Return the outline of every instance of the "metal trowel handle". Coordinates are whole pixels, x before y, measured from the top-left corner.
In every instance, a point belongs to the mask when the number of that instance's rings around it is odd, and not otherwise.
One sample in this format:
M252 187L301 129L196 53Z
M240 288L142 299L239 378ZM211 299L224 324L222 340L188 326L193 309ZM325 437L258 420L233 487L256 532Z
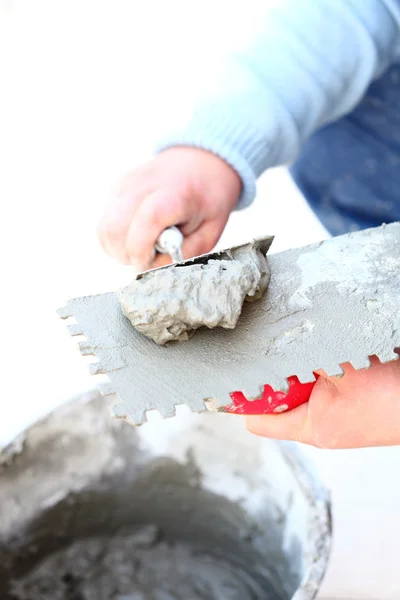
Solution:
M164 230L160 235L155 245L155 249L160 253L165 254L169 254L173 262L179 262L183 261L182 249L183 239L183 235L177 227L173 226Z

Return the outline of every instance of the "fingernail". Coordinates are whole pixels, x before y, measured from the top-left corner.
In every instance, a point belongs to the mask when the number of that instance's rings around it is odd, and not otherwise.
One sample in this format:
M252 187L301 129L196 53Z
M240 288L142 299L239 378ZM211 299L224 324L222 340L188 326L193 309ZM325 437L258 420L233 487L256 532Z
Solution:
M130 263L131 270L130 268L132 275L133 279L136 280L138 275L139 275L140 271L137 267L131 264Z
M136 279L138 275L146 271L147 270L146 266L135 261L130 261L131 270L135 279Z
M155 257L155 250L153 254L149 259L150 260L138 259L136 255L135 258L133 258L129 257L129 264L131 265L132 269L136 274L136 276L150 269Z

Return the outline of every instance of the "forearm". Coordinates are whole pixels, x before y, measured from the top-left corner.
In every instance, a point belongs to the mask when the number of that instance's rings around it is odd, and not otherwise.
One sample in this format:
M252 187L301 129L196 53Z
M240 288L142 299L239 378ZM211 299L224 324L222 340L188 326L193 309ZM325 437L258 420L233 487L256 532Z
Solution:
M222 157L239 173L243 184L241 206L249 204L255 195L255 179L267 168L287 163L295 158L302 144L317 128L349 112L361 99L370 83L399 55L400 37L400 1L393 0L282 0L275 6L259 1L245 5L249 15L240 36L213 72L197 101L190 119L182 123L159 144L158 150L175 145L192 145L207 149Z

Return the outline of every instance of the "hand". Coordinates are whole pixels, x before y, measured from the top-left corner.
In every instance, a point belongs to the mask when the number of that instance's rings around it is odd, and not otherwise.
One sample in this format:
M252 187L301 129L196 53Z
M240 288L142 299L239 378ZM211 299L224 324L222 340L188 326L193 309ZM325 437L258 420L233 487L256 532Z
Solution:
M219 239L229 217L239 198L241 191L241 182L239 177L231 167L217 156L204 150L186 147L179 147L164 151L148 163L127 175L123 181L118 195L109 202L98 228L98 235L103 248L111 255L123 263L133 265L138 272L151 268L161 266L170 262L168 255L154 255L154 244L164 229L178 224L185 238L182 248L184 259L211 251Z
M371 360L371 368L357 371L348 364L343 366L345 373L341 378L327 377L322 371L313 389L309 402L291 411L278 415L250 416L246 418L247 427L252 433L271 438L298 441L321 448L356 448L372 446L400 445L400 360L382 365L375 356Z

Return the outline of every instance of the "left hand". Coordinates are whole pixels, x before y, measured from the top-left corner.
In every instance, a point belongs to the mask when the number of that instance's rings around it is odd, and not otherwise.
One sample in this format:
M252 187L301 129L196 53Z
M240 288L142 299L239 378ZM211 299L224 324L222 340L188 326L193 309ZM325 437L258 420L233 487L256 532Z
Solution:
M400 359L383 365L375 356L371 358L371 368L357 371L349 364L342 365L345 373L341 378L329 377L321 371L308 402L289 412L276 415L250 416L246 417L247 428L253 433L270 438L296 441L327 449L352 448L400 445Z

